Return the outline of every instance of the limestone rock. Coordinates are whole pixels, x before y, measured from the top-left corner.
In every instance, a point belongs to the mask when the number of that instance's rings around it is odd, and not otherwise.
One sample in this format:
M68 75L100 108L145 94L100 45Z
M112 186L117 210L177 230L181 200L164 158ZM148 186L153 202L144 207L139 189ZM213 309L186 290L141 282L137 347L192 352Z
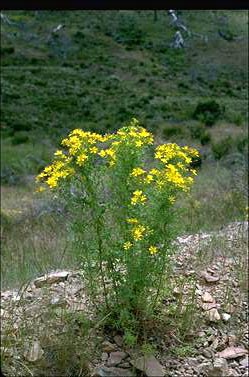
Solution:
M121 361L128 355L124 352L118 351L116 352L112 352L111 351L110 356L107 362L107 366L115 366L121 363Z
M219 281L220 279L220 277L216 275L217 276L212 275L205 271L201 273L201 277L207 282L210 283L214 283Z
M122 347L123 343L123 339L122 336L118 335L116 335L115 337L114 335L114 340L116 344L120 347Z
M248 368L249 366L248 354L245 358L240 361L240 365L246 368Z
M216 376L222 377L226 377L227 375L228 370L228 366L227 361L223 358L217 358L215 359L214 360L213 365L210 369L208 373L208 377L218 377Z
M144 356L131 361L131 364L137 369L141 371L148 377L163 377L165 376L165 372L163 367L153 355L148 355L150 356Z
M216 322L220 320L221 318L219 313L217 309L215 308L210 309L207 313L207 314L209 321L214 322Z
M108 358L108 354L109 353L103 352L101 356L101 360L104 361L106 361Z
M44 352L40 345L39 340L38 342L37 340L32 343L31 348L30 346L24 354L24 357L30 362L35 362L41 359L44 353Z
M245 348L241 347L236 347L230 346L232 347L228 347L224 350L218 353L217 355L222 358L228 359L232 359L246 355L248 352Z
M222 320L225 322L227 322L231 317L231 315L227 313L222 313L221 316L222 316Z
M203 302L208 303L214 303L215 301L215 300L211 295L209 292L205 292L202 296L201 298Z
M37 289L46 285L51 285L53 284L62 282L66 280L69 274L69 271L57 271L59 272L55 272L45 275L34 280L34 284Z
M214 302L210 303L212 302L210 302L202 304L202 309L206 311L210 310L214 308L217 308L217 304Z
M104 341L102 344L102 348L103 352L109 352L107 353L112 352L117 350L115 349L117 349L115 344L113 344L108 341Z

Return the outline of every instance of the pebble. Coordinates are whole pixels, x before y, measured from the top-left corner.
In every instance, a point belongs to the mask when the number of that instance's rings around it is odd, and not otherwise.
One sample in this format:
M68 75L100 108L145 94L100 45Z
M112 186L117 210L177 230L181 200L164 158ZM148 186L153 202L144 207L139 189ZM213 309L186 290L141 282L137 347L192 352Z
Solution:
M107 353L111 352L116 351L116 345L111 343L108 341L104 341L102 344L102 350L105 352L109 352Z
M219 313L217 309L215 308L210 309L208 312L207 310L207 314L209 321L214 322L216 322L220 320L221 318Z
M229 320L231 317L231 315L227 313L222 313L221 316L223 321L225 322L229 321Z

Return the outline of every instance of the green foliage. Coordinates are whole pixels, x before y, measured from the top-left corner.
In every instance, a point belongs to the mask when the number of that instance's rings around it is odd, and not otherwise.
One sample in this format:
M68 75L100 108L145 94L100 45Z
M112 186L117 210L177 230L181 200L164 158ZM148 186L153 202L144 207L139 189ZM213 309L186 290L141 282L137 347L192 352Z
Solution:
M29 137L27 133L23 132L25 133L20 132L16 134L15 134L12 139L11 141L13 145L16 145L26 143L29 141Z
M218 142L212 144L212 151L214 156L216 160L218 160L225 156L231 151L233 144L233 142L231 136L229 136L223 139Z
M1 55L3 56L5 55L12 54L16 51L15 50L13 46L1 46L1 50L0 51L1 51Z
M166 139L176 136L180 136L184 134L184 132L182 128L180 127L168 126L163 129L163 137Z
M192 138L195 139L200 140L201 144L203 145L207 144L211 141L211 137L209 133L209 131L208 133L203 125L191 125L190 128L190 133Z
M178 357L185 357L194 356L196 353L196 348L189 344L185 344L187 345L183 345L175 347L171 350L172 353Z
M193 114L193 118L202 121L205 125L210 126L212 126L217 120L221 118L221 117L224 113L224 107L223 107L218 103L214 100L210 100L203 102L199 102L196 107Z

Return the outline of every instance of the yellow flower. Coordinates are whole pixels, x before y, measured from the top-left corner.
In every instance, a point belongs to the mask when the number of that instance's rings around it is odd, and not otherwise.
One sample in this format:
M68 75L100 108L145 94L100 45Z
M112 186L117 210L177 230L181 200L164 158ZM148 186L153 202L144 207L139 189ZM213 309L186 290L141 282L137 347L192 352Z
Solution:
M153 255L157 253L158 252L158 248L155 246L150 246L149 249L150 254Z
M132 244L129 240L128 242L125 242L123 246L125 250L129 250L132 246Z
M51 188L55 188L57 185L58 181L58 177L54 176L52 176L48 178L46 182L49 186Z
M138 223L138 219L134 218L127 218L126 222L127 220L127 223L132 224L137 224Z
M41 186L39 187L34 191L36 192L40 193L38 192L43 192L45 189L45 187Z
M145 172L146 174L146 171L139 167L138 168L134 168L131 173L131 177L132 176L136 177L144 174Z
M168 199L171 204L173 204L175 202L176 198L173 196L169 196Z
M92 152L94 154L98 153L98 149L95 145L93 148L92 146L89 150L91 154Z
M154 178L152 174L149 174L145 177L144 182L149 184L150 183L154 180Z
M79 164L77 165L82 166L84 163L88 158L88 157L85 153L81 153L77 158L76 160L76 164Z
M133 192L133 195L131 199L131 204L133 205L140 204L144 205L147 199L147 197L143 194L142 190L137 190Z
M141 147L143 144L144 143L140 140L138 140L134 142L136 143L134 144L138 147Z
M135 241L138 241L142 239L145 235L146 227L142 225L138 225L132 229L132 235Z

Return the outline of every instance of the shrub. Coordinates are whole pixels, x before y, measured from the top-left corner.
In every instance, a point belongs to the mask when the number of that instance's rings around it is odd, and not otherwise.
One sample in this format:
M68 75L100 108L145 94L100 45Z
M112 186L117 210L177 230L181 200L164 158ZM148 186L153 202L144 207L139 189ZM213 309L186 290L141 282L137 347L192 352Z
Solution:
M13 46L8 46L4 47L1 47L1 55L4 55L2 56L12 54L16 51L15 50Z
M182 128L178 127L173 127L173 126L171 127L165 127L163 130L163 135L165 139L169 138L173 136L178 136L183 134L183 132Z
M248 153L248 137L241 137L237 139L236 144L237 150L241 153L245 153L247 151Z
M190 133L192 138L200 140L201 144L204 145L210 142L211 138L210 134L208 133L203 125L195 125L190 127Z
M174 204L180 191L188 192L193 182L196 171L188 167L194 157L198 157L198 152L192 148L179 146L175 143L153 146L153 135L140 125L135 118L130 123L113 134L102 135L77 129L71 132L67 138L62 141L62 145L67 151L57 150L53 163L37 176L37 181L43 181L40 191L47 187L63 198L72 214L73 247L81 254L81 267L88 291L97 308L102 308L110 314L116 326L132 331L141 320L154 311L165 282L165 270L169 264L169 256L173 250L171 241L176 234L176 209ZM151 152L154 158L150 165L145 162Z
M25 133L21 133L21 132L19 133L14 135L11 142L12 142L13 145L16 145L25 143L29 141L29 136Z
M210 101L202 102L198 103L193 114L193 118L199 120L208 126L212 126L223 114L224 112L224 108L223 108L214 100L208 100Z
M206 145L207 144L211 141L211 137L209 133L205 131L205 133L204 131L200 138L200 141L202 145Z
M232 138L229 136L220 141L212 144L212 151L216 160L218 160L228 154L232 147Z

